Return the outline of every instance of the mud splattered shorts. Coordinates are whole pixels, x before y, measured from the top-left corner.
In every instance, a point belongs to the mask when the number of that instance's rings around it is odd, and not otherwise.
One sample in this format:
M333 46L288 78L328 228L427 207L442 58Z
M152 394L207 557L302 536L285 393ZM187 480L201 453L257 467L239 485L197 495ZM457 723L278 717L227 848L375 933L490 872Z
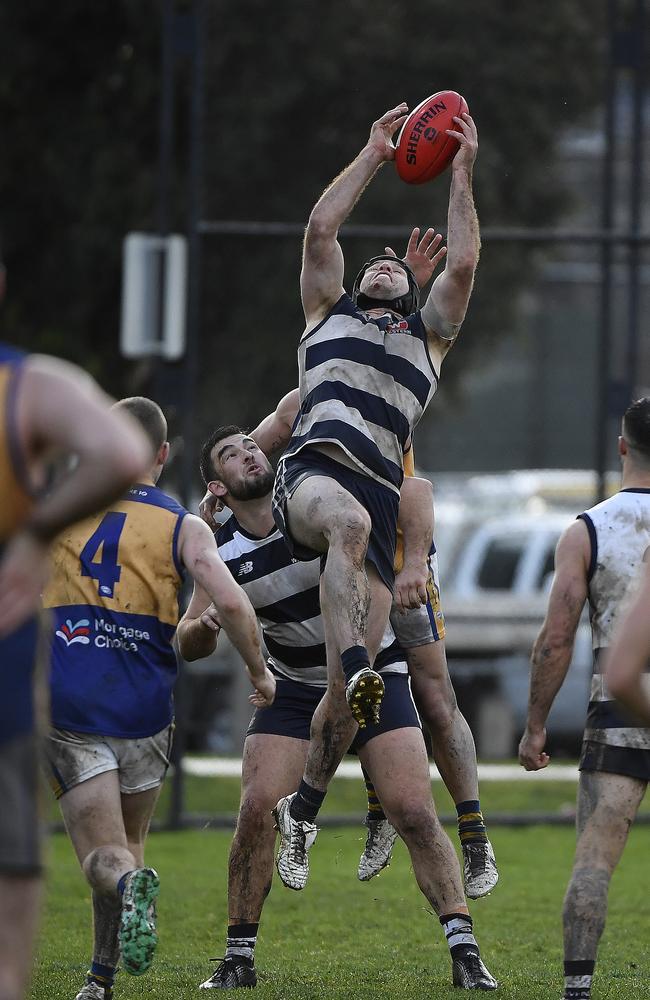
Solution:
M402 612L394 605L391 611L390 622L401 648L408 649L434 643L445 638L445 623L441 605L437 555L434 550L428 557L429 573L426 586L428 598L425 605Z
M122 794L134 794L155 788L162 784L168 767L174 726L172 724L153 736L129 739L52 729L45 742L45 753L50 773L50 783L57 799L75 786L100 774L114 770L118 771L120 790Z

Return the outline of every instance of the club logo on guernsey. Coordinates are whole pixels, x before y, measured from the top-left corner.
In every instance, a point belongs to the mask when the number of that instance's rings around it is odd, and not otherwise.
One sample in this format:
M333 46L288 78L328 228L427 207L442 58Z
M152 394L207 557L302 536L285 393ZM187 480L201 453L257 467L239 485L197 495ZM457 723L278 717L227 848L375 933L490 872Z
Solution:
M62 639L68 647L73 644L77 643L85 645L90 644L89 630L90 621L87 619L82 619L73 625L71 620L67 619L65 623L60 629L56 631L56 636Z
M389 322L386 327L385 330L386 333L409 333L409 323L405 320L401 320L396 322Z

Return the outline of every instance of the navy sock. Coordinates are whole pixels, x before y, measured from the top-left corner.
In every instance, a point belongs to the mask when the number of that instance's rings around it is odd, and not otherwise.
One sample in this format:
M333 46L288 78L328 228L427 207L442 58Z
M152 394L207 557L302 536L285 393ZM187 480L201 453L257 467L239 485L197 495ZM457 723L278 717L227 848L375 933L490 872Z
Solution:
M315 820L319 810L325 798L326 792L322 792L314 788L308 784L303 779L296 794L292 800L289 811L291 817L295 820L306 820L312 822Z
M120 897L124 892L127 877L131 874L133 870L128 872L127 872L119 878L117 885L117 891Z
M341 661L344 675L347 683L351 677L364 667L370 667L370 662L368 653L365 647L360 645L351 647L341 653Z
M385 820L386 817L373 784L371 780L363 768L362 769L367 793L368 807L366 821L372 821Z
M252 967L254 963L254 952L259 925L258 923L228 925L227 935L226 958L232 957Z
M87 982L93 981L106 989L112 989L116 971L115 967L106 966L93 960L86 976Z
M487 843L487 833L482 814L480 810L480 804L479 800L467 800L456 805L458 818L458 830L461 844L468 843Z
M595 967L595 961L587 960L579 961L564 961L564 967L565 987L564 1000L590 1000L592 979Z

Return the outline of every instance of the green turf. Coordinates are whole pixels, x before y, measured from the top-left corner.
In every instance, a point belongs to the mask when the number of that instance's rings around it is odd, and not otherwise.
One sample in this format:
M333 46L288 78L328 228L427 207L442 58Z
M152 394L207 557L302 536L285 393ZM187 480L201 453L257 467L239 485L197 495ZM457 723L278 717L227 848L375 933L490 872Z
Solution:
M365 886L354 878L364 832L360 826L323 830L312 853L312 878L304 893L293 893L275 882L265 908L257 955L261 998L350 1000L378 998L458 997L449 987L449 960L439 924L415 885L406 850L399 843L391 869ZM492 835L503 878L492 896L472 904L476 930L487 964L502 983L501 996L535 1000L561 997L561 905L572 861L573 835L571 828L533 827L521 829L494 828ZM211 972L210 957L222 955L226 909L226 863L230 832L209 829L151 835L147 860L161 873L162 887L159 908L160 945L152 971L140 979L119 975L116 997L130 1000L142 997L198 1000L197 985ZM87 966L90 944L91 898L64 834L51 838L48 892L32 994L36 1000L73 1000ZM633 829L628 847L612 884L608 921L600 953L594 1000L650 996L650 948L647 935L647 827ZM575 789L570 785L537 785L532 796L527 785L484 784L483 806L508 812L521 808L540 809L540 795L547 809L570 809ZM189 786L198 812L236 809L236 783L227 779L194 779ZM333 783L328 810L363 812L363 792L356 782L339 779ZM441 811L451 810L439 794Z
M481 789L481 804L486 818L495 813L520 815L545 813L572 816L575 808L576 784L571 782L550 782L533 778L522 782L485 782ZM225 814L236 814L238 809L240 784L236 778L201 778L187 776L185 782L187 812L204 815ZM365 813L365 789L361 779L335 779L323 809L323 815L351 815L356 819ZM440 815L455 817L455 807L442 782L436 781L432 783L434 799ZM162 793L157 813L159 819L164 820L167 815L170 788L168 782ZM641 806L641 813L650 811L650 796Z

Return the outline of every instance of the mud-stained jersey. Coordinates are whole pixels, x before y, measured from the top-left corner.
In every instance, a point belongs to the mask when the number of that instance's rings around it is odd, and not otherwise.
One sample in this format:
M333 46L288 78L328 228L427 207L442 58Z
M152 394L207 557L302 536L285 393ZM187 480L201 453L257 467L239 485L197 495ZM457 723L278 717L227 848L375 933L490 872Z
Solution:
M368 317L345 293L321 323L304 335L298 348L300 399L300 409L288 447L281 461L316 443L333 443L341 447L361 473L398 492L403 478L403 454L412 432L437 388L438 377L430 358L426 333L419 312L403 318L388 313L378 318Z
M277 527L264 537L251 536L239 523L233 514L217 531L215 535L220 555L237 583L244 589L257 615L269 655L269 667L275 674L307 685L325 687L327 682L325 636L319 601L320 559L301 561L293 559L284 539ZM388 625L374 667L381 673L407 673L407 668L403 652L396 642L392 628Z
M52 721L55 728L127 738L151 737L172 721L172 692L178 666L172 644L179 616L178 596L183 577L177 550L179 533L186 510L154 485L137 484L116 505L63 531L53 544L51 580L44 593L44 604L53 611L55 632L52 643Z
M0 342L0 559L7 543L26 520L33 506L16 421L16 407L19 388L26 356L8 345ZM37 621L34 617L10 635L0 640L0 744L32 729L33 721L32 684L37 645Z
M586 740L623 748L650 749L650 728L640 727L622 712L606 688L602 672L603 653L611 644L618 622L623 618L641 577L644 562L650 558L650 489L632 488L625 489L580 515L589 532L591 547L588 594L594 656L594 667L585 736ZM650 688L650 662L641 683Z

